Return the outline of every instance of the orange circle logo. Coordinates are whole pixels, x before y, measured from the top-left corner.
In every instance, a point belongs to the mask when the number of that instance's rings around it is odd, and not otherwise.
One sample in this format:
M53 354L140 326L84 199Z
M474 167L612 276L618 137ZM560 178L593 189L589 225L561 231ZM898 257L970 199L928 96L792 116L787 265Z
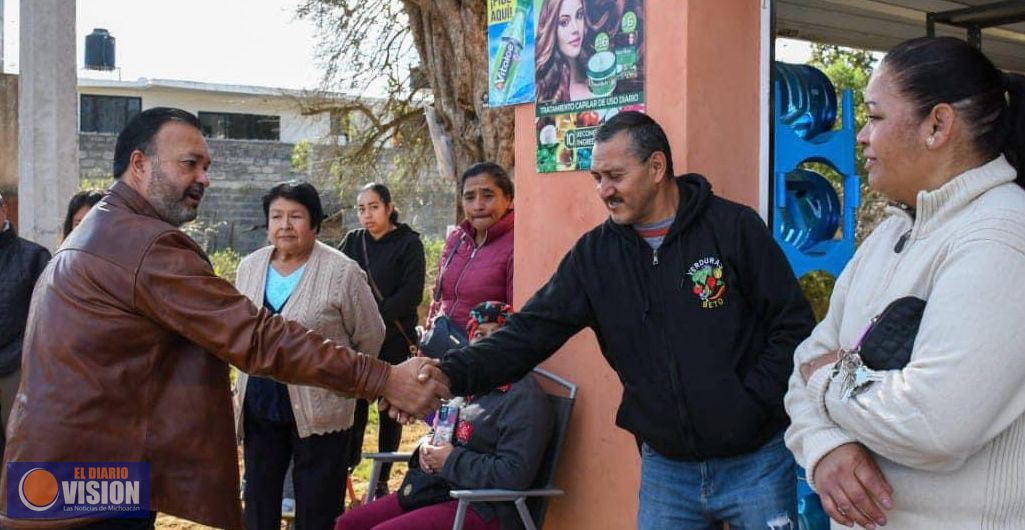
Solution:
M19 483L19 496L25 506L34 511L44 511L50 508L57 501L58 485L56 477L50 472L41 468L34 468L25 473Z

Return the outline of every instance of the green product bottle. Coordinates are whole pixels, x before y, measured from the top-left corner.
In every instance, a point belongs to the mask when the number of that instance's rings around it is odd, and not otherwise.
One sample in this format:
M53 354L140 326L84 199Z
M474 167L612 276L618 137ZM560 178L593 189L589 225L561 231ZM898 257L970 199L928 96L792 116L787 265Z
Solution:
M617 59L617 64L621 68L620 75L621 79L635 79L637 76L637 38L638 20L636 14L631 11L627 11L624 15L621 22L621 30L624 32L619 35L619 44L615 51Z
M501 104L508 99L515 81L517 69L520 61L526 35L527 8L522 0L517 0L515 13L512 20L500 36L500 43L498 52L491 66L491 78L492 94L499 96L496 101L490 101L492 105Z

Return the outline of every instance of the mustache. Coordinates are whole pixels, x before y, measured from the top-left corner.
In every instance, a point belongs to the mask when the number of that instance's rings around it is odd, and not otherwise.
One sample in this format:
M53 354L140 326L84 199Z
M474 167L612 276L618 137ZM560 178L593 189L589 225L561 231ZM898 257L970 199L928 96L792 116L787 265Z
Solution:
M184 193L185 196L191 195L195 196L201 199L205 193L205 187L200 184L193 184L186 189Z

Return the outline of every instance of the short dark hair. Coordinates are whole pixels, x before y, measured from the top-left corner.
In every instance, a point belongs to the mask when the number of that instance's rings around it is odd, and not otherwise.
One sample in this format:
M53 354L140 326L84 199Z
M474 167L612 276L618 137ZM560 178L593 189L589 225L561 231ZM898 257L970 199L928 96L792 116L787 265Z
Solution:
M514 199L514 184L508 173L503 167L496 163L491 161L486 161L474 164L463 172L460 181L460 194L462 191L466 182L469 178L484 174L489 175L508 198Z
M171 121L175 121L187 124L200 129L198 118L194 115L184 110L166 107L154 107L141 112L130 120L119 134L116 143L113 164L113 175L114 179L120 179L129 166L132 153L137 150L150 154L150 144L153 138L164 124Z
M391 205L393 201L392 200L391 193L388 187L381 183L371 182L361 188L360 193L368 191L372 191L378 195L385 206ZM398 210L393 208L392 212L389 217L389 222L394 225L398 225L399 221L399 215Z
M595 143L607 142L620 132L626 131L630 139L630 150L641 161L647 161L654 152L662 152L666 158L666 169L667 175L670 179L675 176L670 145L664 130L656 121L646 114L635 111L627 111L616 114L599 127L595 135Z
M271 188L262 198L263 209L265 216L265 227L269 226L269 209L271 204L275 199L282 198L294 201L303 205L308 211L314 232L318 234L324 217L321 201L317 189L310 183L300 180L293 179L278 184Z
M92 207L102 200L106 193L94 190L87 190L78 192L72 196L68 204L67 210L63 226L63 237L67 238L73 228L73 217L78 210L85 206Z
M1025 188L1025 76L1003 73L979 50L960 39L952 37L922 37L903 42L892 49L883 58L882 65L892 77L898 91L912 103L919 119L924 119L935 105L946 103L955 107L966 124L976 150L985 157L994 158L1002 153L1017 171L1018 183Z

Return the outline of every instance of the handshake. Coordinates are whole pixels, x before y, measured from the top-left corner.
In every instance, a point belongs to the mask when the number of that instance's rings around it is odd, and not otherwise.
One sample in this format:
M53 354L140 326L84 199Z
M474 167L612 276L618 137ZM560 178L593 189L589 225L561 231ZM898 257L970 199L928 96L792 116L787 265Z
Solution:
M392 419L400 423L409 424L431 412L440 408L442 399L452 398L449 388L451 382L441 369L439 360L426 357L414 357L392 368L381 394L380 409L387 412Z

